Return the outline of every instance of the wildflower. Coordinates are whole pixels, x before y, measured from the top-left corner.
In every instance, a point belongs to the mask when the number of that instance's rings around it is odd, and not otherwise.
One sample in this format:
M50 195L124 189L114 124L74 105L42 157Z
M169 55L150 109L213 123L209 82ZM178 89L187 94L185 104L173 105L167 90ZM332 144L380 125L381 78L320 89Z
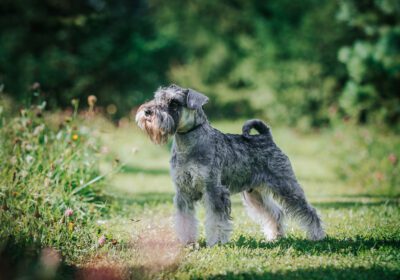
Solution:
M104 245L106 241L106 238L103 234L98 240L98 242L99 246L103 246Z
M79 139L79 135L77 134L73 134L72 136L72 140L75 141L77 141Z
M114 115L117 111L118 110L116 105L115 104L111 104L107 106L106 109L107 113L110 115Z
M394 165L396 164L398 159L395 154L391 153L388 157L388 160L392 163L390 164Z
M79 104L79 99L75 98L71 100L71 104L75 107L77 107Z
M73 211L71 208L67 208L65 211L64 215L67 217L68 217L72 216L74 212Z
M68 229L71 233L73 231L75 226L73 222L69 222L68 225Z
M34 157L30 156L32 155L27 155L25 158L26 162L29 164L30 164L34 161Z
M89 95L91 96L88 96L88 105L91 107L89 108L93 108L95 104L97 101L97 97L93 95Z

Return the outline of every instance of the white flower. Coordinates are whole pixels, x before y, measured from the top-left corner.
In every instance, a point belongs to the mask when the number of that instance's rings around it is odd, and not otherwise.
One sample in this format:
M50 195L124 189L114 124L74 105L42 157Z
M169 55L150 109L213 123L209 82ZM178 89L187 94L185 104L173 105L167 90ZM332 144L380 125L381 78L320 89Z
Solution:
M29 164L33 163L34 159L35 158L30 155L27 155L25 159L28 164Z

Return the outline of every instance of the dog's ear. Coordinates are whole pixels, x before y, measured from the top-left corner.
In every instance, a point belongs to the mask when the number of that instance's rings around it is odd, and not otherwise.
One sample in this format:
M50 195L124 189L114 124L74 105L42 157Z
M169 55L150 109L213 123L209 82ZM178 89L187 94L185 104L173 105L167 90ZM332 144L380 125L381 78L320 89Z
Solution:
M208 102L208 97L192 89L188 89L187 96L187 107L190 109L198 109Z

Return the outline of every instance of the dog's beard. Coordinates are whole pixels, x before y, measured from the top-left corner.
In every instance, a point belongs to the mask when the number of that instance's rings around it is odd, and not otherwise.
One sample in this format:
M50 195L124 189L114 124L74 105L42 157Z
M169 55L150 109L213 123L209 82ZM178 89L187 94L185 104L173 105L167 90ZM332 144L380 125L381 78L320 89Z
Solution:
M153 143L161 145L161 144L165 144L168 140L169 136L174 133L174 121L172 117L168 113L164 112L157 111L150 117L145 117L143 111L139 111L136 117L136 120L140 128L145 131Z

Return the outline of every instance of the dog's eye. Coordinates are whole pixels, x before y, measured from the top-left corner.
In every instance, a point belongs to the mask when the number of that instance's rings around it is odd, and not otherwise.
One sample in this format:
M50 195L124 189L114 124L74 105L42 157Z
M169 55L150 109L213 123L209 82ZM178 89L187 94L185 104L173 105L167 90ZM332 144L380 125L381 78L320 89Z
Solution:
M169 108L173 110L179 109L178 108L180 104L176 101L171 101L170 105L169 103Z

